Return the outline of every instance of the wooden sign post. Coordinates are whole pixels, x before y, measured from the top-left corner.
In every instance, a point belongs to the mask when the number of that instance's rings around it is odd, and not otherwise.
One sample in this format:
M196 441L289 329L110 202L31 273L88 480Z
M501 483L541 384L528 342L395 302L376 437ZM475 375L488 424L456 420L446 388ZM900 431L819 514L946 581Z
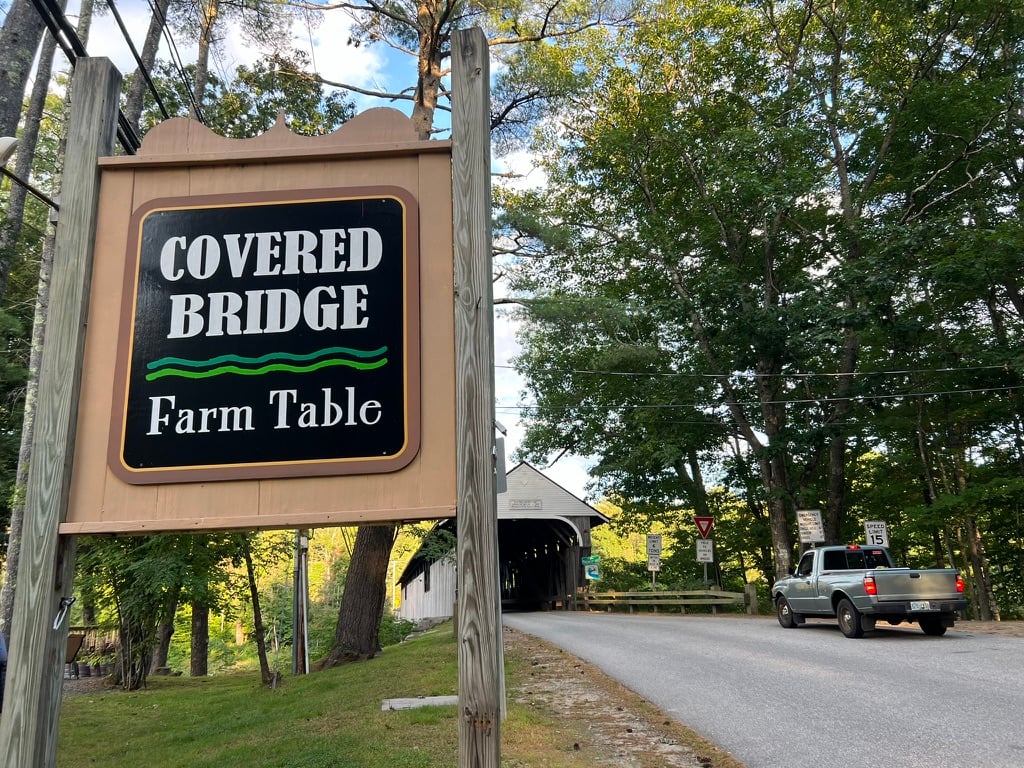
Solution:
M99 183L98 158L112 153L116 132L120 75L107 59L79 58L72 81L72 100L62 184L61 207L54 254L49 313L41 362L32 456L27 485L21 559L14 608L4 712L0 722L0 752L6 765L28 768L47 768L55 764L58 718L68 624L67 603L71 596L77 538L57 535L67 509L78 413L81 365L85 339L85 320L91 276Z
M456 388L458 474L457 569L459 580L457 624L459 678L459 768L498 768L500 761L501 680L503 671L498 576L496 497L494 474L494 377L490 159L489 68L487 39L479 28L456 31L452 39L453 224L455 257L456 345L460 365Z

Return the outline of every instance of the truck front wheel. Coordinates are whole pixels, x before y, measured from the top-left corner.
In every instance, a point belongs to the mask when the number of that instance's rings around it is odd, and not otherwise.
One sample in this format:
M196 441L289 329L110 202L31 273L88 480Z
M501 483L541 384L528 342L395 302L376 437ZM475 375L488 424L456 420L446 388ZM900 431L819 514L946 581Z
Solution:
M790 605L785 597L779 597L777 601L777 617L780 624L783 628L793 628L803 623L803 617L798 614L793 613Z
M845 598L839 601L836 611L839 627L843 634L849 638L858 638L863 637L864 629L860 614L849 600Z

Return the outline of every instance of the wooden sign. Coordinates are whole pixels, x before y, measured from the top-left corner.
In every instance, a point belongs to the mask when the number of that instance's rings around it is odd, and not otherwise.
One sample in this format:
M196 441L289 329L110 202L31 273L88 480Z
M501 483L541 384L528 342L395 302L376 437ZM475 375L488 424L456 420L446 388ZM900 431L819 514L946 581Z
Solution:
M394 471L413 459L419 442L419 284L417 204L409 192L398 187L330 189L153 200L134 213L130 228L120 337L129 340L121 349L109 462L114 473L129 483Z
M330 136L296 137L281 123L255 139L229 140L188 119L171 119L149 131L137 155L102 158L99 207L71 497L61 533L132 532L211 529L307 527L452 517L456 506L455 333L451 142L419 140L410 119L395 109L375 109L362 113Z

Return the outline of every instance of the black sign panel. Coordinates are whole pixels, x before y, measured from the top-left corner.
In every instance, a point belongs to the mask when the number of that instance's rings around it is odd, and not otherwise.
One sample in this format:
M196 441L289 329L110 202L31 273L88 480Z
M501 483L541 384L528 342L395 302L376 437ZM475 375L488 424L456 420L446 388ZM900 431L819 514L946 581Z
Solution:
M118 454L110 463L120 477L132 483L391 471L409 463L418 448L418 279L415 202L406 191L391 188L288 193L288 199L244 196L157 201L134 215L125 293L135 302L121 323L130 340L120 356L124 386Z

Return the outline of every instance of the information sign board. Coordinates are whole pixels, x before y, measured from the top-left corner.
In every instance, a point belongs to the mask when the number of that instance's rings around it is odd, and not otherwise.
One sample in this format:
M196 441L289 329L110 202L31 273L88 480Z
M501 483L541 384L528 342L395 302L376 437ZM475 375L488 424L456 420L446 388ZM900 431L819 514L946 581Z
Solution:
M796 513L798 524L799 538L802 543L813 543L825 541L824 531L821 517L821 513L819 509L814 509L810 510L797 510Z
M702 562L709 563L713 562L713 539L700 539L696 541L696 546L697 562Z

